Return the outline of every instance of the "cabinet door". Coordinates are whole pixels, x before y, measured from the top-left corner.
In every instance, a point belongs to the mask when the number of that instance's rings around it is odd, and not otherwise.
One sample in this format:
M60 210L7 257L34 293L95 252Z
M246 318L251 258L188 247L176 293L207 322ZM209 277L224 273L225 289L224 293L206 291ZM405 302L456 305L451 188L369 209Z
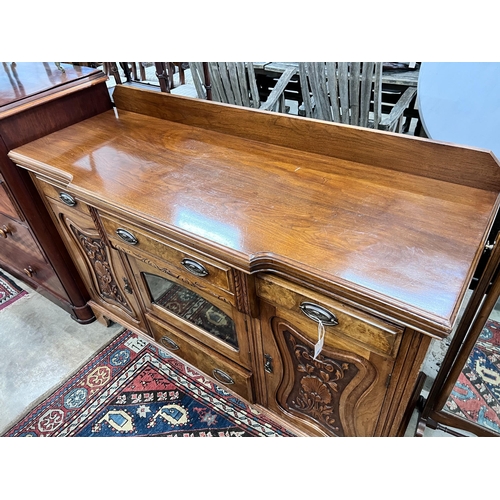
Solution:
M184 279L172 275L164 266L163 262L152 257L142 260L128 256L128 260L133 271L136 284L139 290L145 310L150 316L154 316L173 326L186 335L200 342L226 357L247 368L251 368L251 362L249 342L251 323L248 317L233 306L222 300L218 300L210 293L188 284Z
M92 217L83 214L80 210L74 210L54 200L47 199L64 241L87 287L94 302L104 310L104 314L111 312L116 318L111 317L125 326L135 328L147 333L145 323L140 308L120 254L108 246L97 230Z
M264 390L266 400L264 404L294 425L311 434L334 436L372 436L383 408L387 391L402 335L402 329L388 324L385 332L381 320L374 318L371 322L361 314L355 317L350 309L325 307L325 301L318 301L317 297L305 296L298 290L287 290L270 281L266 286L258 286L259 293L275 303L261 302L261 325ZM324 344L315 358L315 346L324 332ZM299 308L308 303L310 317ZM319 326L318 318L322 320L324 330Z

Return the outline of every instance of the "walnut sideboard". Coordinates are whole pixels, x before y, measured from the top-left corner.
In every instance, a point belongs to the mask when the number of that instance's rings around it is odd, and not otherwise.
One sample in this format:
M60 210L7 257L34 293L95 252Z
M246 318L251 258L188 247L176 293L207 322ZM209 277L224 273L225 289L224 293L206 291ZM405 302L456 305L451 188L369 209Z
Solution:
M7 156L9 150L112 108L112 104L106 84L107 77L100 70L64 64L58 69L55 63L2 63L0 70L0 267L22 280L71 314L74 319L81 323L88 323L96 319L88 303L89 296L28 173L16 167Z
M490 153L416 138L119 86L114 91L115 108L10 151L9 157L20 167L29 171L92 298L89 303L95 313L146 335L246 399L265 408L306 435L333 436L398 436L431 338L443 338L452 331L499 205L500 179L499 165Z

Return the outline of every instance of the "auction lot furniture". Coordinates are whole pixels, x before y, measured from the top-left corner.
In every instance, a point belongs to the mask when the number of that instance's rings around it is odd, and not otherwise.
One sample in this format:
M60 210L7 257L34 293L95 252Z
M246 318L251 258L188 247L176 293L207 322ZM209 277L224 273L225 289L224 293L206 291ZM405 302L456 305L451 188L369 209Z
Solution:
M305 434L329 436L396 436L404 432L407 411L431 337L443 338L452 330L499 204L500 176L497 162L488 153L435 143L431 140L119 86L113 92L116 108L12 150L9 155L18 166L29 171L92 297L90 304L96 314L154 338L160 344L248 400L266 408Z
M28 173L16 167L7 156L9 150L112 108L106 85L107 78L101 71L64 64L58 66L54 63L3 63L0 69L0 267L19 278L66 310L79 322L86 323L95 319L91 309L87 306L88 294L72 262Z

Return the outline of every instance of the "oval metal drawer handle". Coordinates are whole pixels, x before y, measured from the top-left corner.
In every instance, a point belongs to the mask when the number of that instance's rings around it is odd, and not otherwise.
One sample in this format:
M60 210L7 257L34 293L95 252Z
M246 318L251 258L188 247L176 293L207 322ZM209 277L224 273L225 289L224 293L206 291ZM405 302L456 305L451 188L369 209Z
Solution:
M124 229L120 228L116 229L116 233L122 240L128 244L132 245L136 245L138 243L138 239L130 232Z
M339 324L337 317L331 312L325 308L316 304L308 302L303 302L300 304L300 308L305 315L310 319L318 323L321 322L325 326L335 326Z
M225 384L228 385L234 384L234 380L227 374L221 370L217 369L214 369L212 373L215 379L220 382Z
M196 276L203 277L208 276L209 272L203 265L191 259L186 258L181 261L181 263L187 271Z
M76 201L72 196L67 193L63 192L62 191L59 195L60 198L63 202L64 203L69 206L75 206L77 202Z
M163 336L160 341L164 345L168 348L172 350L179 350L180 348L173 340L166 336Z

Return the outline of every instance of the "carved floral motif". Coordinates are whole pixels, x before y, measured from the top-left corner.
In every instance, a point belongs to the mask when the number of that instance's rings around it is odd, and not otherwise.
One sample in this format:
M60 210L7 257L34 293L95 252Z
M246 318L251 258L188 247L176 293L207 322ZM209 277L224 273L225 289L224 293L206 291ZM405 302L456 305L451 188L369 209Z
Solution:
M319 354L315 360L313 356L313 347L300 343L289 330L285 329L283 333L288 349L292 357L292 361L296 375L293 388L287 399L288 408L310 417L328 429L336 435L344 435L344 431L340 421L339 408L340 397L343 391L355 377L359 370L353 363L338 360Z

